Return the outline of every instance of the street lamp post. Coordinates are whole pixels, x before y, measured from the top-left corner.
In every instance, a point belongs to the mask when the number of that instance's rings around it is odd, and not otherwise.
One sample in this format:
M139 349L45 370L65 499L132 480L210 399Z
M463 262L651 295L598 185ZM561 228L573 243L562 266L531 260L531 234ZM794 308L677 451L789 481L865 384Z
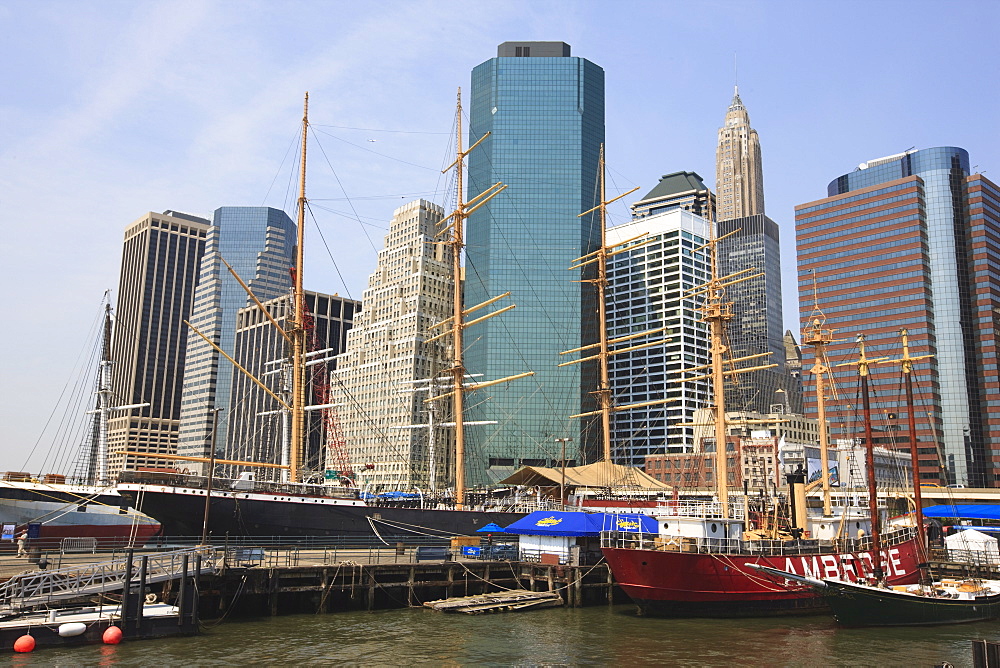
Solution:
M553 439L558 443L561 443L561 472L560 495L560 504L564 509L565 503L565 491L566 469L566 443L572 440L573 438L565 437Z
M210 442L210 460L206 495L203 518L203 527L201 539L201 545L207 545L208 524L210 504L214 473L216 450L216 438L219 414L223 410L216 407L213 411L212 430Z

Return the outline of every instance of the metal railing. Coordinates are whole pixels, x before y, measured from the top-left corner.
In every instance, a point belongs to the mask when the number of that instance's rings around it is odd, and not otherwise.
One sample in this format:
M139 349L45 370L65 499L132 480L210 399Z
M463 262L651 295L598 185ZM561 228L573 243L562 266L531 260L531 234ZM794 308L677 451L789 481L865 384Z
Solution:
M869 551L871 547L871 536L843 539L838 541L814 539L782 540L747 540L723 538L689 537L644 533L618 532L606 531L601 534L602 547L609 548L691 552L695 553L773 556L787 556L801 554L826 554L834 552L848 553ZM912 527L904 527L881 536L882 548L891 547L912 539L916 533Z
M359 547L348 545L336 545L314 546L310 548L285 544L255 545L250 544L232 545L223 550L223 562L225 567L236 568L256 567L263 568L327 565L384 565L418 563L418 549L428 547L444 548L451 559L517 561L519 556L517 544L495 543L483 543L474 547L473 553L466 553L464 546L451 547L448 540L424 541L416 543Z
M721 503L716 501L660 501L657 505L654 516L691 517L709 519L723 519L723 507ZM744 519L744 505L740 502L729 502L728 507L728 519Z
M0 586L0 612L10 612L41 604L122 589L126 579L129 560L127 556L101 562L18 574ZM180 577L187 562L189 574L193 572L199 556L201 573L211 573L216 571L220 565L216 549L209 547L200 547L146 555L146 568L145 579L147 583L165 581ZM132 561L132 578L139 569L139 560Z

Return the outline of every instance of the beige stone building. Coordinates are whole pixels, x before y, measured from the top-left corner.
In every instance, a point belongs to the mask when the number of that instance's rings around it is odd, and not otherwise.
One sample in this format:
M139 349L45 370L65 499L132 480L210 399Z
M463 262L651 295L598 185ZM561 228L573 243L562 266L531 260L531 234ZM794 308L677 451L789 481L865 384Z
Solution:
M453 429L443 425L451 419L449 400L438 401L435 415L430 415L425 401L430 378L441 377L441 372L451 366L451 349L446 336L428 343L430 326L452 316L453 278L450 249L435 239L436 224L443 219L443 210L437 205L420 199L400 207L394 213L375 271L371 274L362 299L362 310L347 335L345 352L337 357L336 369L331 378L331 399L341 405L339 412L345 440L359 484L372 490L443 489L453 483Z
M763 179L760 146L757 132L751 127L748 113L741 100L737 88L726 114L724 126L718 130L716 173L717 220L722 221L764 213Z

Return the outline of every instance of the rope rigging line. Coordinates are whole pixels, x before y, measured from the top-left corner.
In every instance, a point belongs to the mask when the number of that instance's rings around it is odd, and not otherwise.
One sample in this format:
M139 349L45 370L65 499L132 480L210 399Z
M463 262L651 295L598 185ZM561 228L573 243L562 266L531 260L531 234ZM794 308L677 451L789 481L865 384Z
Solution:
M338 173L334 168L326 152L315 131L314 130L313 136L317 145L337 183L344 195L354 215L355 220L359 223L363 232L371 247L377 254L379 252L368 233L358 214L356 209L341 180Z
M347 295L350 299L354 299L349 286L342 273L340 268L335 259L329 245L312 209L311 203L307 201L306 206L315 228L319 234L322 242L327 252L331 262L342 284Z
M388 159L410 166L430 171L440 171L435 168L410 162L396 157L379 152L341 138L329 132L314 129L314 134L317 132L324 134L334 139L359 149L379 156ZM314 128L318 126L310 126Z
M300 136L300 132L298 128L296 128L296 132L293 134L293 138L289 145L283 158L273 178L266 191L260 206L264 206L271 191L278 178L281 174L284 168L286 162L293 149L297 147L299 141L301 141ZM286 204L287 202L287 192L286 194Z
M403 134L439 135L445 135L450 134L445 132L417 131L368 128L322 124L313 124L314 127L332 128L372 132L381 132Z
M60 408L71 384L77 389L80 384L80 377L83 373L84 366L93 367L93 372L96 376L96 364L91 364L95 358L95 349L99 349L100 345L97 341L97 333L103 320L106 301L108 297L107 292L101 299L100 306L74 363L72 369L43 426L34 444L25 457L21 469L27 469L31 460ZM57 430L57 435L52 442L57 442L59 430L67 417L65 411L72 410L70 406L66 405ZM47 464L48 460L52 453L48 452L43 462L43 466ZM90 354L89 360L84 360L84 354L89 350ZM77 390L73 390L68 401L74 401L72 398ZM79 397L75 401L79 404Z

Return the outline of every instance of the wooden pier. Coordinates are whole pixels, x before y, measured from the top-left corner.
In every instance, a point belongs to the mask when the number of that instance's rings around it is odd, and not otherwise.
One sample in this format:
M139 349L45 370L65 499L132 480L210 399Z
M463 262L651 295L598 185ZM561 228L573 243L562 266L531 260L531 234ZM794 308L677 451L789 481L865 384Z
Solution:
M616 586L606 565L586 566L561 566L519 562L470 561L360 564L355 562L325 564L263 567L255 566L226 568L217 575L203 579L201 592L202 614L205 618L231 613L241 615L276 615L290 613L328 613L347 610L371 610L421 606L427 601L518 591L539 592L555 592L570 607L613 603L627 600Z
M331 613L349 610L374 610L422 606L427 601L519 591L556 593L566 606L577 607L624 602L628 600L616 585L606 564L575 566L531 562L466 559L450 553L451 559L427 561L417 546L369 548L230 547L216 546L215 571L199 575L197 589L201 618L268 616L295 613ZM146 592L156 594L160 600L173 603L183 597L178 580L166 579L160 582L147 582ZM38 570L39 566L26 561L0 558L0 580ZM60 601L57 605L75 605L120 600L120 594L87 591L72 600ZM72 556L72 565L78 569L109 560L111 552Z

